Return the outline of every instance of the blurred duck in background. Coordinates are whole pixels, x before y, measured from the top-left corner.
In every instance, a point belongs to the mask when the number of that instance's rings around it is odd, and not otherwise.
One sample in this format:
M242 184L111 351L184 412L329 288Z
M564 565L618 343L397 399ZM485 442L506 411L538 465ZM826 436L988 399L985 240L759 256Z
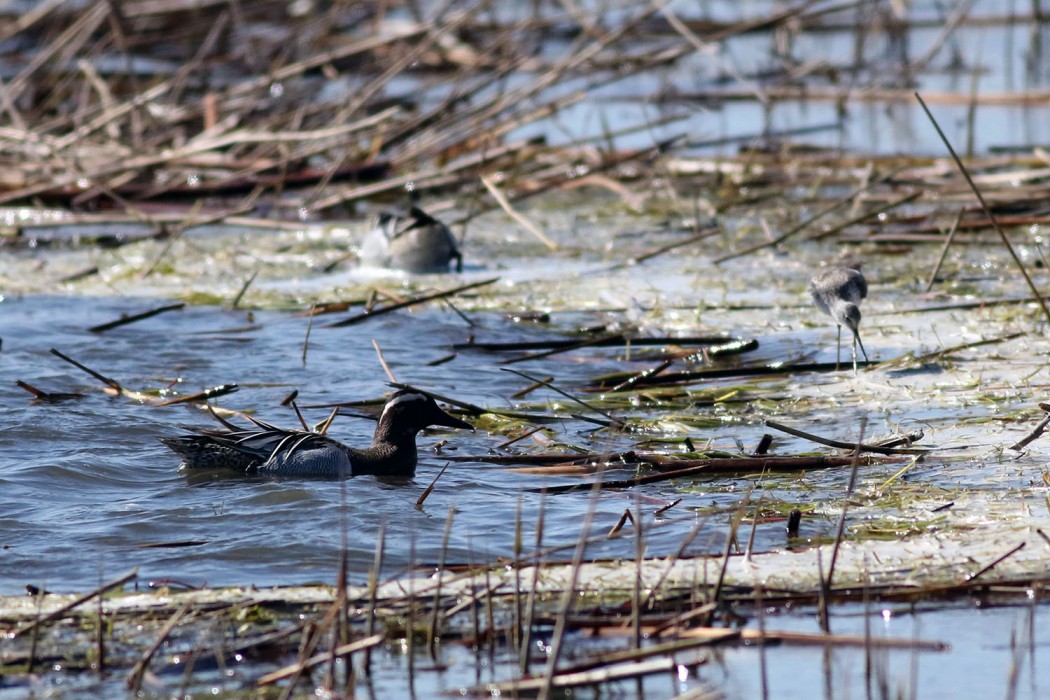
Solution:
M386 212L380 214L376 225L365 239L361 247L360 258L362 264L375 267L382 267L416 273L443 273L449 271L450 262L455 260L455 272L462 272L462 258L456 240L447 226L414 205L407 214Z

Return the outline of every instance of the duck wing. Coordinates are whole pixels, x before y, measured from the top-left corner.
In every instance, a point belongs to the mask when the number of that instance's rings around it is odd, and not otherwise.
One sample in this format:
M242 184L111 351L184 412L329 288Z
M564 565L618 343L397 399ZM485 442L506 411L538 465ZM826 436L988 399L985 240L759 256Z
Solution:
M281 429L254 418L248 417L259 429L238 429L232 430L196 429L196 435L162 438L162 442L181 456L186 468L224 468L277 475L304 475L337 476L352 473L349 450L339 442L318 433Z

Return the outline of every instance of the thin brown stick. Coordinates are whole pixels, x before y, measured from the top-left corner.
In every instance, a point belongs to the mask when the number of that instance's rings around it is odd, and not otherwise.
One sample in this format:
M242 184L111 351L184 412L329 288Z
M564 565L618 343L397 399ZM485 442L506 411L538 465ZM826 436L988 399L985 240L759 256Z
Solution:
M436 649L442 617L442 609L441 600L442 588L445 572L445 562L454 519L457 509L452 505L449 509L443 533L442 543L439 553L439 559L437 567L437 579L434 592L433 607L428 632L428 648L432 656L436 655Z
M309 340L312 328L313 320L317 309L317 305L316 303L311 306L311 310L309 314L307 328L305 332L303 343L303 347L301 355L301 360L304 367L307 365L307 355L309 344Z
M181 310L187 305L181 302L179 303L167 305L128 316L124 316L120 319L90 327L88 331L94 333L101 333L121 326L126 325L158 315L167 312L177 310Z
M1017 451L1021 450L1042 435L1050 423L1050 413L1047 413L1027 435L1009 448L1009 449Z
M580 405L606 418L614 424L618 426L623 426L622 421L602 410L592 406L585 402L558 388L552 383L547 385L551 390ZM500 369L512 373L534 382L539 382L540 380L523 372L509 368L503 367Z
M65 355L56 349L51 347L50 352L54 355L78 368L107 385L119 393L122 389L121 385L113 379L108 378Z
M512 438L502 443L495 448L498 450L502 450L522 440L543 430L543 426L538 426L514 438Z
M514 209L503 194L487 176L483 176L479 179L499 205L511 218L537 238L552 251L558 248L557 244L552 241L532 222L526 217Z
M889 180L904 168L899 168L863 184L819 211L810 216L786 232L768 241L726 254L712 260L716 265L763 249L777 246L806 229L820 219L852 201L856 198L876 185Z
M661 515L675 506L679 504L684 499L679 498L674 500L667 503L654 511L654 515Z
M327 328L343 327L356 324L373 317L379 316L390 312L436 299L447 297L469 290L493 284L500 279L497 277L456 287L451 289L423 295L375 309L326 325Z
M670 359L662 362L658 365L644 370L630 377L610 388L608 393L630 390L637 384L649 380L663 372L674 363L675 359Z
M613 334L611 335L601 336L569 345L559 346L542 351L519 356L500 361L500 364L504 365L539 359L562 353L593 346L600 346L625 344L627 341L622 334Z
M78 598L73 601L54 610L40 618L35 619L28 625L16 629L8 634L13 637L20 636L50 621L64 616L70 611L78 607L84 603L113 589L117 588L134 579L138 576L138 568L136 567L126 574L110 581L97 588L93 591Z
M441 469L417 500L415 505L417 509L422 507L427 498L434 489L437 482L451 463L452 462L447 462Z
M711 594L711 600L716 606L721 604L721 597L733 545L736 541L738 529L750 500L754 488L753 484L745 494L741 502L731 518L729 529L726 535L725 547L722 553L719 575Z
M911 358L912 363L920 364L924 362L932 360L964 350L979 347L996 344L1026 336L1028 332L1019 331L983 340L965 343L934 351Z
M333 409L322 423L316 427L315 432L323 435L327 433L332 423L339 413L340 407L336 406Z
M338 657L348 656L359 651L376 647L385 641L385 637L379 633L338 647L331 652L321 653L263 676L256 681L257 685L269 685L293 676L297 676L310 669L330 661L332 654Z
M793 428L767 419L763 424L770 428L824 445L841 449L858 449L862 452L869 452L886 455L903 454L923 454L932 450L919 448L894 448L875 445L859 445L825 438Z
M967 576L966 579L967 582L972 582L989 571L993 569L999 564L1018 552L1026 546L1027 542L1021 542L1010 550L976 572Z
M247 291L254 281L259 273L257 268L245 281L231 303L231 309L238 309L239 305Z
M958 229L965 210L961 207L951 227L940 252L937 262L932 271L928 279L924 291L929 292L932 288L940 271L948 251Z
M677 635L686 629L686 624L697 619L709 619L711 615L718 609L719 605L714 602L708 602L673 617L655 627L652 632L653 636Z
M519 672L524 675L529 669L533 623L535 612L539 578L543 565L543 550L542 546L545 518L546 494L541 493L535 532L534 558L531 584L527 598L521 637L521 646L519 650Z
M407 389L430 395L436 400L462 409L477 417L486 414L498 415L530 421L541 422L549 422L561 419L552 415L538 414L487 408L459 400L431 391L425 391L410 384L392 381L391 386L400 389Z
M385 553L385 533L386 527L385 523L381 523L378 531L375 552L372 567L369 573L368 594L369 603L366 624L366 637L372 637L375 631L378 590L378 583ZM371 676L370 668L372 647L366 647L364 655L363 665L365 676Z
M624 510L617 522L611 529L607 535L608 538L618 537L628 521L634 526L636 526L635 518L630 509L629 508Z
M822 592L822 600L826 603L821 606L820 617L821 627L825 633L830 633L830 621L826 601L829 599L833 584L833 578L838 556L845 530L845 524L851 497L855 488L857 475L860 462L860 446L863 442L864 433L866 428L866 420L862 419L854 453L852 468L836 530L831 559L829 564L826 578L822 578L821 586Z
M570 688L578 686L590 686L620 680L625 680L651 674L665 674L678 667L678 663L674 658L666 657L637 662L609 665L590 671L555 673L548 676L513 681L485 686L484 693L492 693L498 691L501 696L520 697L537 693L539 698L548 698L552 688Z
M554 683L554 679L567 627L568 616L576 595L576 589L580 571L582 567L600 490L599 482L595 482L574 551L571 568L570 580L560 597L554 629L551 638L550 649L542 676L538 696L539 700L548 700Z
M991 222L1029 288L1039 304L1047 320L1050 321L1050 308L1030 277L1021 260L969 173L920 95L916 90L914 94L964 177L978 200L985 214Z
M663 254L707 239L718 235L722 233L722 229L718 227L704 228L700 232L685 239L664 245L629 259L621 265L615 266L613 269L623 266L630 266L639 265Z
M16 380L15 384L19 387L31 394L38 400L49 402L55 402L83 398L84 394L78 393L48 392L39 389L21 380Z
M762 635L767 642L777 642L807 646L857 646L862 647L869 643L873 646L895 649L910 649L915 648L932 651L949 651L952 645L944 642L906 638L875 637L868 639L863 635L830 635L821 633L789 632L768 630ZM680 632L681 637L704 637L708 635L720 636L727 631L723 628L696 628ZM739 638L745 641L757 641L760 634L758 630L744 629L739 631Z
M603 488L615 489L630 488L646 484L687 477L709 474L759 474L765 471L775 472L812 470L848 466L852 461L852 457L783 457L766 459L756 458L718 458L706 460L683 460L681 464L692 464L693 466L618 480L608 480L601 483ZM553 494L577 492L593 489L596 482L579 484L555 485L525 490L534 492L543 491ZM513 470L518 473L551 474L556 472L535 467L528 467ZM864 460L872 460L876 458L868 457Z
M192 604L186 602L176 610L163 627L152 644L143 654L135 664L126 681L126 688L136 693L140 690L142 679L152 658L174 629L189 611Z
M393 373L385 359L381 348L377 340L374 337L371 341L377 355L378 360L391 383L395 383L398 381L396 377Z
M155 404L159 407L188 403L206 401L210 399L234 393L239 390L239 385L235 384L226 384L211 388L192 394L171 399Z
M512 625L510 631L511 651L520 655L520 645L522 638L521 630L522 622L522 608L521 587L524 530L523 511L523 495L519 492L516 502L515 522L513 552L513 568L514 574L513 587Z
M847 220L827 229L806 237L807 241L823 240L836 235L845 229L877 216L881 216L892 210L916 200L925 193L922 189L902 196L890 202L878 205Z

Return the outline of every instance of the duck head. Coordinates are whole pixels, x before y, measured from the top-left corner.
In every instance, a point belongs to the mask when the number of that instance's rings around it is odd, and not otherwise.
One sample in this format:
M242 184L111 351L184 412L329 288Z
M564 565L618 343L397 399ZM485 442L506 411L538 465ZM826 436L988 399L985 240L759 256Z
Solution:
M414 436L421 430L435 425L468 430L474 429L470 423L450 415L440 408L432 396L414 389L402 389L393 394L387 402L380 417L375 436L378 440L381 434L389 437L398 436Z

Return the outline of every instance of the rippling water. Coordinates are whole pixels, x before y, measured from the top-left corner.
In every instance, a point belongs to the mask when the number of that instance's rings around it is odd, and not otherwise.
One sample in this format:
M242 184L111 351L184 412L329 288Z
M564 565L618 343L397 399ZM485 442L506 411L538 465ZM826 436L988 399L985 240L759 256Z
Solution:
M760 348L745 358L754 363L793 358L834 359L834 327L809 308L803 292L811 265L803 260L783 261L774 277L758 272L748 260L726 266L716 279L703 257L664 257L637 269L590 274L600 260L563 258L543 268L508 267L496 289L528 308L547 308L555 300L578 311L554 313L550 324L520 324L484 306L468 311L473 329L455 312L435 306L375 318L357 326L328 330L319 319L311 333L306 365L300 359L308 320L300 311L235 311L213 306L191 306L98 335L86 328L161 304L157 299L38 296L10 297L0 302L3 374L0 395L6 410L0 444L0 592L12 594L28 583L59 591L81 590L136 565L144 579L174 579L193 584L286 584L333 580L345 531L353 580L364 581L381 524L387 528L386 573L440 559L447 514L455 510L446 558L452 563L512 556L519 499L528 550L541 508L545 511L544 546L573 545L589 508L595 508L595 532L607 532L626 509L640 503L648 513L681 496L684 502L661 516L646 517L648 555L672 554L696 522L713 518L689 552L721 551L726 523L753 479L716 478L654 484L632 492L576 493L544 498L530 489L574 479L527 476L481 462L452 463L422 509L414 504L449 456L492 453L509 435L488 429L420 434L420 463L415 479L395 484L367 477L338 481L255 478L197 479L177 471L178 458L157 440L191 426L214 426L207 413L189 406L156 407L102 393L99 383L48 352L51 346L135 390L163 389L173 384L180 395L235 381L242 389L217 401L224 408L253 409L265 420L292 427L297 421L281 400L297 388L300 406L379 398L389 390L371 341L375 338L399 380L486 407L511 407L510 396L530 382L500 369L500 357L461 350L451 362L426 367L472 335L482 341L560 336L582 326L634 322L651 332L711 333L721 331L760 339ZM912 370L899 377L889 368L880 372L706 383L730 392L757 386L767 399L755 409L700 405L677 419L641 402L631 413L667 420L648 433L617 433L571 417L586 410L549 391L535 393L533 410L556 413L564 419L548 426L551 441L597 451L632 449L653 437L694 442L732 451L753 446L764 431L760 418L770 414L841 437L853 436L861 416L871 419L871 433L925 427L942 446L961 439L991 449L1003 439L965 423L994 415L1002 407L952 398L970 390L964 375ZM907 292L890 260L869 271L874 297L866 307L866 345L874 359L966 341L1003 330L988 316L973 327L950 314L886 315ZM619 347L564 353L514 367L539 376L553 375L569 391L605 371L653 366ZM764 479L760 490L768 498L800 503L839 494L849 475L836 471ZM329 432L350 446L369 443L374 422L342 414ZM983 477L959 461L950 472L918 465L912 473L937 483L982 485ZM1012 367L985 360L981 372L987 384L1039 365L1016 341ZM55 404L40 403L14 385L16 378L50 392L83 392L83 398ZM755 550L784 547L782 522L774 520L757 526ZM634 557L633 537L592 547L591 556ZM831 532L833 517L823 514L807 523L811 534ZM780 453L813 449L805 442L781 438ZM867 471L865 477L879 483L898 469L897 465ZM1001 405L1028 406L1031 398L1017 393ZM328 409L305 410L311 424L326 418ZM524 451L548 450L527 440L518 446ZM434 279L432 286L454 286L454 280Z
M333 580L344 530L354 572L361 578L371 561L380 524L388 530L387 565L394 570L414 562L438 560L449 509L457 511L447 554L449 562L512 555L518 497L522 499L529 542L542 497L522 490L545 482L479 463L451 464L422 509L414 501L444 463L444 454L484 454L506 437L461 431L419 436L420 462L415 479L398 483L367 477L338 481L256 478L198 479L177 470L178 458L157 440L191 426L215 425L206 412L187 406L155 407L102 393L97 382L48 352L51 346L133 389L163 388L178 380L181 395L223 383L238 382L241 391L218 400L223 407L254 409L267 420L292 427L296 418L280 401L296 388L302 405L375 398L388 391L370 340L376 338L399 379L481 405L507 406L505 397L522 387L522 379L499 370L491 357L461 352L454 361L431 368L422 364L448 354L451 343L465 340L468 330L460 317L449 311L431 310L374 320L359 328L313 329L306 367L300 358L307 321L300 313L236 312L214 307L191 307L96 336L84 328L158 304L155 300L46 297L9 298L2 303L4 381L0 394L8 408L1 437L0 499L0 592L15 592L27 582L56 590L81 589L137 565L145 579L176 579L195 584L278 584ZM575 543L587 497L546 498L546 545ZM373 421L342 415L330 432L351 446L370 443ZM39 402L13 385L16 378L50 392L83 392L83 398L55 404ZM592 426L568 417L554 429L560 439L590 446ZM634 503L629 495L611 494L596 501L600 522L615 518ZM489 328L511 325L498 314L481 314ZM311 423L326 417L328 409L305 411ZM254 330L233 333L251 320ZM432 447L447 440L439 454Z
M9 592L26 582L73 589L131 566L140 566L143 575L217 584L254 581L273 583L331 579L340 546L340 523L344 517L355 564L370 557L379 523L411 527L416 534L420 559L435 558L449 494L467 489L482 503L499 487L469 469L451 469L423 512L413 509L421 488L443 462L425 449L440 438L421 435L422 459L416 481L400 485L382 484L369 477L345 481L214 480L193 482L176 468L179 459L157 440L188 425L206 426L215 422L200 410L183 406L156 408L101 393L94 381L47 352L52 346L132 388L161 387L181 378L180 393L235 381L243 388L220 403L232 407L259 407L265 418L292 426L295 415L277 405L292 389L300 388L302 404L380 397L384 388L369 338L393 342L378 322L368 333L348 331L315 332L306 368L299 359L306 319L294 314L256 313L257 331L216 336L200 332L245 326L245 314L210 308L191 308L96 337L82 329L129 309L150 307L151 301L35 297L4 302L4 374L51 391L84 391L84 399L54 405L31 401L8 381L2 390L10 410L1 439L4 456L1 527L5 537L0 587ZM430 340L415 353L390 352L393 363L413 365L451 336L454 317L426 313L410 325ZM367 420L338 419L332 433L349 444L368 444L374 423ZM419 376L406 366L400 376L452 391L450 370L439 368ZM195 541L192 546L143 549L143 545ZM470 435L450 438L466 448ZM312 411L306 415L319 420L328 411Z

